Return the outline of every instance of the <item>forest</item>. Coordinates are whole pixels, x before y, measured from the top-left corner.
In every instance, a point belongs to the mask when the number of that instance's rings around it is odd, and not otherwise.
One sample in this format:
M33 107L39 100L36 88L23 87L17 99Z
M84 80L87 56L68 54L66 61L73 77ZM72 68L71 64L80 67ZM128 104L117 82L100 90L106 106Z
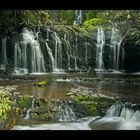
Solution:
M1 10L0 13L0 130L130 130L140 130L140 106L139 102L140 80L140 10Z

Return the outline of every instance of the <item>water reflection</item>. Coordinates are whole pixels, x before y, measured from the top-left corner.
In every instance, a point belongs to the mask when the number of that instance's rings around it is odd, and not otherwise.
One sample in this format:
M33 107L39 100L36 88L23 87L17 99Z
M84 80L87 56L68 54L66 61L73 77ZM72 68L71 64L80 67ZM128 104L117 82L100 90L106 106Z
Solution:
M65 94L71 89L71 87L75 86L72 83L68 82L58 82L54 81L56 82L48 82L46 86L40 87L32 85L34 84L29 84L29 83L27 84L21 85L16 89L23 95L27 95L34 96L46 99L66 99L70 98Z

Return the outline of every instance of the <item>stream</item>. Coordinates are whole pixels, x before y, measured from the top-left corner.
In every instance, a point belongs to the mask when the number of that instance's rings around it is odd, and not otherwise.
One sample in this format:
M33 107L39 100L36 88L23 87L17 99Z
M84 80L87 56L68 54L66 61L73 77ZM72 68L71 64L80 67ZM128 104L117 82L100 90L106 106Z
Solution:
M20 94L24 95L28 95L42 98L47 99L53 99L66 100L70 98L66 94L71 88L81 86L86 88L90 88L94 89L99 93L106 95L114 96L118 96L124 98L124 101L131 102L132 105L126 107L122 106L119 110L119 106L115 105L110 107L107 111L105 116L100 116L90 117L78 119L74 118L74 113L69 106L63 105L67 108L62 113L62 115L58 122L46 121L38 121L32 120L28 117L20 118L15 126L12 130L93 130L140 130L140 107L134 108L133 110L133 106L138 105L140 101L139 93L140 89L139 82L140 84L139 76L134 75L108 74L99 77L97 76L90 78L85 77L79 78L62 78L62 75L54 81L47 82L46 86L40 87L34 85L34 81L26 82L20 80L19 84L15 81L0 81L2 86L11 85L18 85L17 90ZM60 107L60 111L64 109L64 107ZM119 113L114 114L118 111ZM72 117L75 119L70 119ZM73 117L72 115L73 112ZM93 125L95 126L90 126Z

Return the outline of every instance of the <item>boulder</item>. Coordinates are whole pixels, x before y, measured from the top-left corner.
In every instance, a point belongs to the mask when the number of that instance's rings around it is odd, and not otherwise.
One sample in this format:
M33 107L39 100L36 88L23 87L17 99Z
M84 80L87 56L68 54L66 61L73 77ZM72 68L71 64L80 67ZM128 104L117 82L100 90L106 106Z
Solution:
M117 117L102 117L104 118L100 118L93 121L89 123L90 128L93 130L115 130L119 129L121 125L125 120L123 118Z

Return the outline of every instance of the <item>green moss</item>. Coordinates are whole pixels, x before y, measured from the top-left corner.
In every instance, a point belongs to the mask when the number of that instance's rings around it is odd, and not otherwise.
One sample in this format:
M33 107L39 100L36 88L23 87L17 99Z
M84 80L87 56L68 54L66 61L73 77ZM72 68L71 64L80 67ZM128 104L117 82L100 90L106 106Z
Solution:
M50 120L54 120L55 118L56 113L54 112L50 112L52 113L48 112L46 113L41 114L33 113L30 115L32 119L41 120L47 120L45 121Z
M1 90L0 93L0 120L3 121L7 119L9 111L11 110L12 101L9 99L10 98L6 96L4 91Z
M89 116L95 116L99 115L98 104L97 102L83 102L83 104Z
M41 86L39 87L46 86L47 82L45 81L40 81L35 84L33 85L37 86Z
M57 102L53 101L47 101L47 102L43 100L41 100L39 104L40 104L39 107L34 110L30 113L30 117L31 119L44 120L55 120L55 117L58 112L58 106Z
M76 102L76 104L80 104L84 106L83 107L87 110L86 111L89 116L94 116L103 115L103 110L107 110L109 107L111 105L117 101L114 99L107 98L101 97L95 97L87 95L72 95L71 97L74 102Z
M108 24L109 24L109 20L107 20L100 18L91 18L93 19L87 20L84 22L84 26L85 26L93 30L95 30L99 27L97 26L104 26Z
M16 102L19 107L23 109L26 108L26 109L30 108L31 104L31 101L33 99L29 96L18 96L17 101L18 102Z

